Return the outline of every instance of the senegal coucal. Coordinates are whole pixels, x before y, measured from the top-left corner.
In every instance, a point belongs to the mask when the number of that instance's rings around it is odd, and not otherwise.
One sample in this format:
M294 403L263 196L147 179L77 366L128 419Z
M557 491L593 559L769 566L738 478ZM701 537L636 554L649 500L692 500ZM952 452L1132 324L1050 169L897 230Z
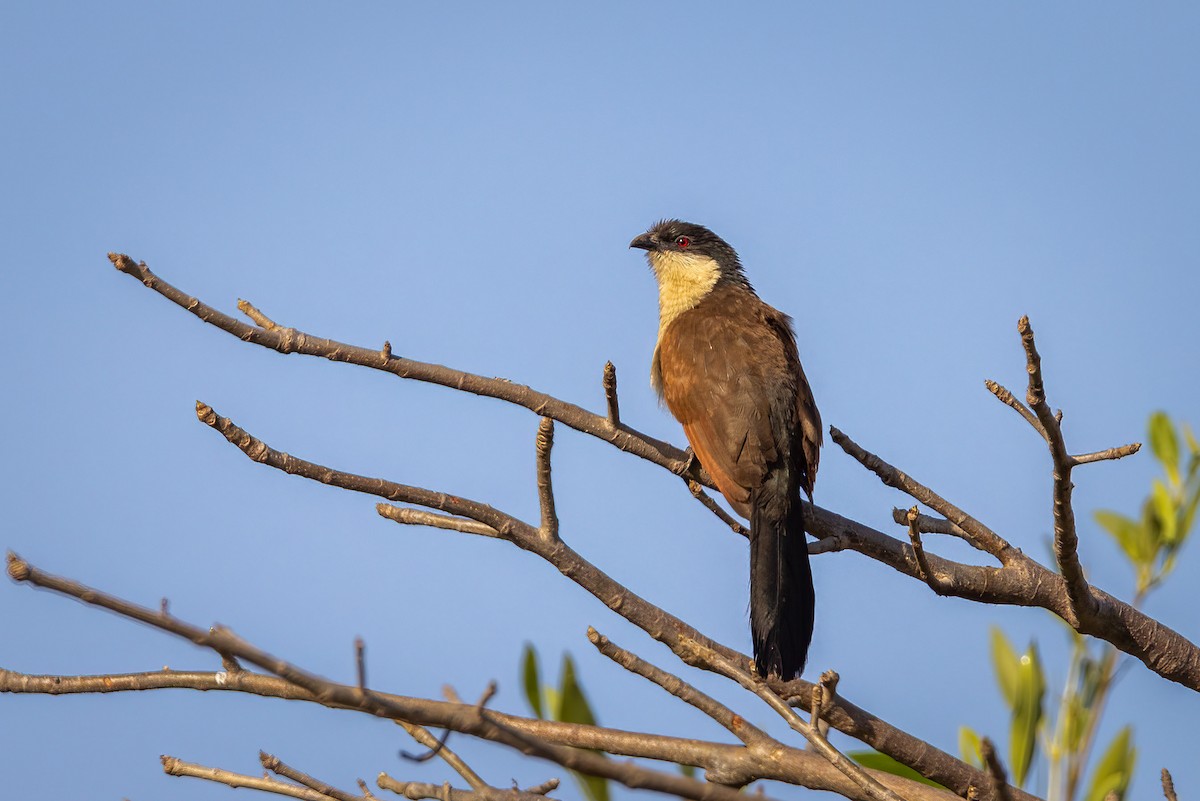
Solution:
M750 617L755 659L759 674L792 678L803 670L812 635L815 597L804 529L800 489L811 498L822 439L820 417L798 356L790 318L760 300L745 276L736 251L704 226L666 219L631 241L630 247L644 249L658 283L660 322L651 371L652 385L682 425L693 452L735 511L750 521Z

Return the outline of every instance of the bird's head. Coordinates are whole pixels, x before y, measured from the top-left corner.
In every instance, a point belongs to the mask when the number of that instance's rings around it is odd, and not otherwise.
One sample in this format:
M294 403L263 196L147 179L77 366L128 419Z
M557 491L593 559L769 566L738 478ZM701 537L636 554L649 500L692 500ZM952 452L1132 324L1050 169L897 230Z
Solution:
M749 287L744 276L737 252L727 243L705 226L673 219L664 219L630 242L630 247L647 250L647 258L661 285L664 281L706 284L710 289L718 283L733 282Z

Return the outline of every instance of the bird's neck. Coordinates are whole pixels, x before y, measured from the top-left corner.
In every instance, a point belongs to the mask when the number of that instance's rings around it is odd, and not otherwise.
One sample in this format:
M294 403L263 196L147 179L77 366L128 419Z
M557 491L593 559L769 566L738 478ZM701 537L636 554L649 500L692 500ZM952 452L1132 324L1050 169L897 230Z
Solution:
M676 317L699 304L702 299L711 292L720 277L720 267L714 259L705 255L662 251L651 253L649 260L658 282L660 319L659 340L666 328Z

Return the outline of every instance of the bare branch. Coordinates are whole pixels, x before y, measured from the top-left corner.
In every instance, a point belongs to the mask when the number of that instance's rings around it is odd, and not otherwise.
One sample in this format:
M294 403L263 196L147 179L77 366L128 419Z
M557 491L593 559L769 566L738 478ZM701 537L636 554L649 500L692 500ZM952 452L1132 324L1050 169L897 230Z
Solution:
M545 794L511 789L507 790L490 787L468 790L451 789L448 784L438 785L423 783L399 781L382 772L376 780L379 787L415 801L430 799L434 801L546 801Z
M742 525L731 516L705 492L703 485L693 479L688 478L684 480L691 494L732 530L743 537L749 538L749 529Z
M835 427L831 426L830 431L833 440L849 455L878 476L883 483L904 492L920 502L939 512L965 534L966 541L978 549L995 556L1004 565L1015 559L1014 548L992 530L927 487L863 448Z
M239 299L237 303L237 307L258 326L266 330L275 330L281 327L277 324L249 302L243 299Z
M164 618L152 611L65 579L49 575L23 562L14 572L14 558L10 563L10 575L43 587L54 589L93 605L112 610L190 640L195 644L232 654L310 692L323 702L331 702L380 717L411 720L418 715L416 706L405 700L331 682L261 650L226 629L214 627L207 632L173 618ZM708 785L683 776L645 769L630 763L616 763L590 751L556 745L508 726L501 717L495 716L482 708L489 695L485 695L466 718L457 722L466 733L498 742L527 754L550 760L566 768L617 781L626 785L703 801L742 801L737 792L717 785Z
M748 657L711 640L681 620L642 599L588 562L561 540L546 540L531 526L488 506L455 496L338 471L274 450L202 404L202 419L255 460L284 471L348 489L430 506L466 516L494 527L499 535L551 562L564 575L687 660L688 643L699 642L723 655L727 660L748 662ZM832 727L861 740L951 789L960 784L964 789L979 771L926 743L892 727L846 701L826 717ZM789 693L807 699L813 685L799 680L791 683Z
M354 645L355 649L357 683L358 689L362 692L367 692L367 687L365 657L365 643L362 637L356 637Z
M249 776L187 762L171 756L161 756L164 771L169 775L198 778L227 785L233 788L250 788L309 801L339 801L336 797L324 794L308 787L301 787L265 777Z
M477 790L488 788L488 784L453 751L445 746L451 730L447 729L440 738L434 736L427 729L420 725L401 720L395 721L420 744L429 749L427 755L422 755L422 762L434 756L438 756L467 781L471 788Z
M916 522L918 532L925 534L929 533L947 535L963 538L967 537L965 533L949 520L941 518L918 514ZM909 509L893 508L892 515L894 521L898 524L904 526L910 526Z
M981 743L981 753L991 781L992 798L996 801L1011 801L1007 775L997 755L993 744L990 739L985 737Z
M329 707L362 711L382 717L452 729L488 739L499 739L492 728L480 729L478 705L451 704L376 692L363 693L358 687L337 684L306 674L249 646L222 628L207 632L191 625L44 572L13 556L8 570L15 579L59 592L183 637L199 645L234 652L252 664L269 665L281 678L244 671L233 673L190 673L171 671L113 676L30 676L0 669L0 691L55 694L141 690L171 687L246 692L265 696L315 702ZM743 747L517 717L487 712L489 722L502 724L508 732L524 732L538 740L614 753L700 766L717 775L754 771L751 775L837 792L857 801L866 799L856 786L819 756L788 750L789 759L760 760ZM835 716L899 742L901 746L920 751L922 759L939 765L939 751L839 700ZM945 793L902 778L879 774L880 780L899 788L910 801L951 801ZM791 682L793 688L805 683Z
M914 505L907 513L907 518L909 537L917 565L918 575L936 594L944 596L952 593L945 588L941 577L934 574L929 565L923 546L920 535L918 506Z
M1163 767L1161 771L1161 783L1166 801L1178 801L1172 777L1167 768Z
M536 440L537 468L537 485L541 518L541 522L538 531L541 537L551 540L557 540L559 535L559 521L556 513L552 482L550 457L554 438L554 423L551 418L543 417L540 422Z
M389 346L380 351L317 337L289 328L268 330L252 326L222 313L166 283L145 266L121 254L109 254L113 265L190 313L244 341L284 353L301 353L387 372L402 378L427 382L512 403L596 437L681 476L690 475L705 487L714 487L710 477L694 465L687 452L622 425L615 432L606 418L505 379L487 378L462 371L393 356ZM1135 657L1163 677L1200 691L1200 649L1180 634L1096 588L1091 589L1097 603L1089 620L1079 622L1076 631L1101 638ZM1001 571L929 557L932 569L946 576L955 596L987 603L1042 607L1069 621L1073 617L1061 577L1023 556L1018 569ZM905 543L817 506L806 505L806 529L824 542L813 545L811 553L854 550L916 578ZM917 752L893 753L892 738L882 747L864 738L869 744L962 793L969 785L936 773L943 770L959 775L958 761L940 751L934 760L922 769L907 761ZM869 729L853 736L876 738L873 727ZM922 742L913 738L911 745L919 750Z
M544 795L557 789L560 784L560 780L556 778L551 779L527 789L525 792L537 795Z
M1137 453L1141 447L1141 443L1137 442L1125 445L1085 454L1069 456L1072 465L1079 465L1108 460L1117 460Z
M992 380L985 380L985 385L998 399L1018 412L1043 438L1048 441L1048 435L1041 423L1031 410L1019 400L1006 388Z
M303 785L322 795L341 801L362 801L361 797L340 790L285 764L275 756L259 751L259 759L265 769Z
M1046 399L1040 356L1036 348L1034 333L1027 316L1023 316L1017 324L1026 356L1029 379L1027 395L1027 402L1044 429L1053 464L1053 489L1054 551L1059 570L1063 577L1071 614L1066 620L1078 629L1081 619L1094 615L1096 606L1078 556L1078 539L1071 499L1073 486L1070 473L1074 463L1067 452L1060 425L1060 418L1053 414Z
M659 668L611 642L608 638L589 626L588 638L601 653L626 669L647 679L710 717L750 747L759 746L784 747L763 731L727 707L671 673Z
M293 328L263 328L250 325L223 313L174 287L156 275L142 262L134 262L128 255L111 253L108 257L115 267L200 319L244 341L284 353L298 353L361 366L393 374L401 378L431 383L515 404L611 443L618 448L665 467L680 476L688 465L684 451L622 425L618 430L610 428L606 417L593 414L575 405L509 381L481 376L397 356L386 357L378 350L365 348L311 335Z
M217 431L251 459L290 474L349 490L378 496L388 500L415 504L466 517L494 528L501 535L513 527L526 525L490 506L458 497L385 480L336 471L292 456L272 448L239 427L230 420L217 414L210 406L198 401L196 405L197 417L201 422Z
M791 728L806 738L814 746L813 750L860 787L872 801L903 801L897 795L830 744L818 728L807 723L779 696L766 683L728 661L709 649L697 645L697 650L704 652L697 655L697 659L704 662L717 672L736 681L743 687L761 698L784 719ZM824 706L824 692L822 688L820 707Z
M603 387L606 401L607 415L607 422L610 428L616 431L620 426L620 420L616 373L615 367L611 361L607 361L604 367L603 378Z
M377 511L381 516L402 524L432 527L493 538L500 538L498 532L491 526L468 519L437 514L421 510L380 503L375 506Z

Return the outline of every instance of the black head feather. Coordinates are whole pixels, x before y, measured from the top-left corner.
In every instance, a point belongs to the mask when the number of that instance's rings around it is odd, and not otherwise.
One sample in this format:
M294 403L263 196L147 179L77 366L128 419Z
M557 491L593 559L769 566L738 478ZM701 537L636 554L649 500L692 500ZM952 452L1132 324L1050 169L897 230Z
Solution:
M721 271L721 282L732 281L750 288L736 251L725 241L705 226L675 219L663 219L653 225L643 234L633 240L629 246L651 251L688 253L707 256L716 261Z

